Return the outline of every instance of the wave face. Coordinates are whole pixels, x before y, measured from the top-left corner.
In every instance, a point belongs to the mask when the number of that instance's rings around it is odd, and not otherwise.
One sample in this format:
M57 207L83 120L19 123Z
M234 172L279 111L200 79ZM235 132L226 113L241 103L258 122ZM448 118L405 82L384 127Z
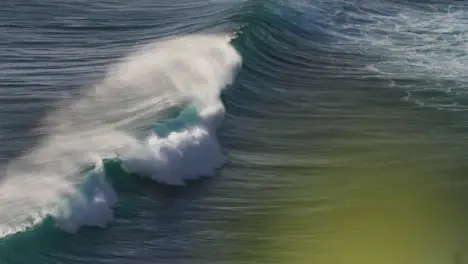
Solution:
M184 184L184 180L204 176L214 175L215 169L223 164L223 156L215 134L224 113L224 108L219 98L221 90L232 81L235 72L241 61L240 57L230 45L227 37L194 35L159 41L145 46L112 67L103 81L88 89L80 100L67 102L55 112L47 117L39 129L46 135L40 143L28 153L8 164L6 176L0 190L4 204L0 210L1 233L5 235L19 231L41 222L47 216L52 216L59 226L66 231L74 232L81 226L104 226L113 218L112 207L117 206L117 195L107 181L102 159L119 160L124 170L165 184L176 185ZM171 121L148 128L148 137L140 139L132 134L132 129L143 121L154 120L163 109L185 103L185 109Z

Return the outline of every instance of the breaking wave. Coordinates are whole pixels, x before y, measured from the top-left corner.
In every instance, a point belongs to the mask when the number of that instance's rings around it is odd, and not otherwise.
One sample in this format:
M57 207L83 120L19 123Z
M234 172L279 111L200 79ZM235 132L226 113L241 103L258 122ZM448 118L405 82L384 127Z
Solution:
M103 227L114 218L112 208L118 205L118 195L111 183L113 176L107 169L116 165L126 172L126 177L135 174L164 184L181 185L188 179L211 175L224 163L224 157L216 137L216 130L224 114L224 107L219 97L221 90L232 82L235 73L241 62L241 58L229 42L229 37L218 35L191 35L158 41L141 47L111 67L103 81L88 89L78 100L63 102L57 110L47 116L38 130L44 139L24 155L8 164L6 176L0 187L0 233L2 237L28 229L51 217L58 227L68 232L74 232L83 226L94 226ZM168 116L167 109L176 109L172 116Z

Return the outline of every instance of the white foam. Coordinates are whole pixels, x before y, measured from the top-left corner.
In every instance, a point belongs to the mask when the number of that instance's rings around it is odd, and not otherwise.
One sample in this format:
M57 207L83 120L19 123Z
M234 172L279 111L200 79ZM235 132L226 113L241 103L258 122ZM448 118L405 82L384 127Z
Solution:
M424 105L442 106L450 108L457 108L462 107L468 109L468 105L463 106L456 103L467 104L463 100L467 93L468 73L468 26L468 13L462 3L443 4L415 3L410 1L395 3L391 1L378 0L380 1L366 1L362 3L353 3L352 7L337 9L334 17L340 20L332 26L335 32L329 33L336 37L336 42L331 47L357 55L364 61L370 57L372 62L367 62L367 66L360 73L387 79L392 86L401 88L408 91L407 101L416 94L420 95ZM430 94L435 90L440 94L435 98ZM413 99L418 103L418 98Z
M115 157L115 153L119 153L127 170L140 173L153 179L168 184L182 184L184 179L213 174L214 168L220 166L223 160L214 130L222 117L224 110L219 97L220 91L231 82L234 73L242 60L225 36L205 35L192 35L183 37L158 41L140 48L112 67L103 82L89 88L83 97L77 101L65 102L59 110L49 115L38 130L43 133L44 139L39 145L20 158L10 163L7 169L7 176L0 187L0 235L16 232L40 222L47 215L53 216L60 227L67 231L74 232L81 226L104 226L114 217L111 208L117 204L117 196L105 179L101 159ZM200 122L162 138L151 134L141 142L135 137L135 133L154 122L161 110L171 106L192 101L200 113ZM94 166L93 170L83 174L77 172L90 165Z
M210 176L214 174L215 170L223 164L224 160L220 147L215 136L210 133L205 127L196 126L179 132L174 132L165 138L161 138L156 135L151 136L142 144L135 147L121 156L125 170L147 177L166 184L179 185L184 184L184 180L204 176Z
M113 213L112 208L118 204L118 200L117 195L109 183L106 182L101 160L99 160L95 165L94 169L86 173L84 181L79 188L59 205L54 215L56 221L60 228L69 232L75 232L82 226L90 226L105 227L107 223L113 219Z

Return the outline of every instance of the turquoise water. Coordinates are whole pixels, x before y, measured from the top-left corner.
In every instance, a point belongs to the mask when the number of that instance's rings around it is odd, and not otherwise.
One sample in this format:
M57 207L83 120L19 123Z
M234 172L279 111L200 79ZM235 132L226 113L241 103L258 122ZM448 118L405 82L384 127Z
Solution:
M0 79L0 154L3 171L0 191L0 263L361 263L465 263L467 235L466 179L466 36L467 6L463 2L425 1L184 1L167 2L155 1L47 1L7 1L0 9L0 52L2 60Z

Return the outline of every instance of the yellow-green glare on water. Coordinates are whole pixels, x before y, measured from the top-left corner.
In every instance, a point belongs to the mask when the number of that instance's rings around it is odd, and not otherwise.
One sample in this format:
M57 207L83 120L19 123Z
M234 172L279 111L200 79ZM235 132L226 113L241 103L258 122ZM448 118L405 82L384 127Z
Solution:
M312 168L301 177L296 176L296 188L285 190L286 203L268 221L264 232L272 234L262 258L266 261L295 264L426 264L465 263L465 242L468 213L460 199L463 195L464 184L452 182L448 170L453 164L441 164L445 161L440 159L445 150L423 140L418 143L390 133L384 136L385 140L357 139L360 143L354 145L349 142L330 142L330 147L338 150L328 155L333 166L323 169ZM317 177L324 180L317 182Z

